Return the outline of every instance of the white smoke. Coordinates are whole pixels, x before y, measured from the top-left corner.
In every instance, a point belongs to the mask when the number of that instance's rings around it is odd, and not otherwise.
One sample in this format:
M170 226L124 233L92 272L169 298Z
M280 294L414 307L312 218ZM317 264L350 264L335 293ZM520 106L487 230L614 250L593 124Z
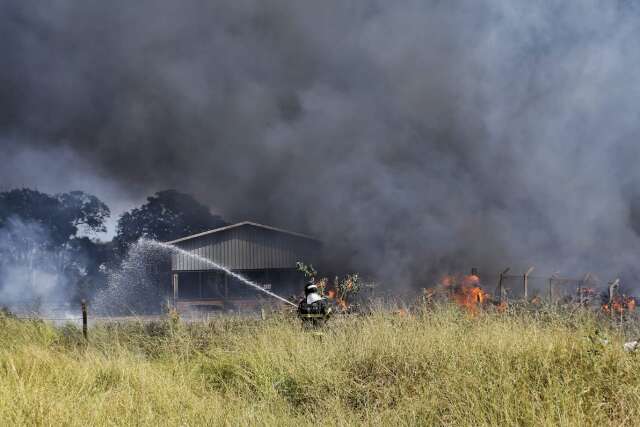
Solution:
M65 271L66 256L60 248L53 247L45 228L35 222L25 222L15 218L9 218L4 227L0 228L0 306L16 311L28 311L47 312L53 307L58 307L69 302L74 293L74 282Z

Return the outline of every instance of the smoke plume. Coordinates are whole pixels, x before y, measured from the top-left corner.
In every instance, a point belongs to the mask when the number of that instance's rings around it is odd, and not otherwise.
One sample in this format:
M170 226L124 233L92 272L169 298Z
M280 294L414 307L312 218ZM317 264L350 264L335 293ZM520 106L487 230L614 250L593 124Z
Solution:
M74 295L73 288L70 284L75 282L77 278L68 273L65 265L72 261L65 260L65 253L61 250L54 248L46 230L38 224L31 222L24 222L16 218L11 218L5 226L0 229L0 300L4 308L19 311L32 311L47 312L53 303L67 302ZM83 260L75 260L74 263L81 263ZM47 304L41 308L42 303Z
M339 1L301 2L293 0L82 2L60 1L38 3L8 0L0 5L0 154L22 171L22 184L53 181L102 184L117 203L136 200L157 189L171 187L192 193L232 220L251 219L316 234L324 240L333 264L374 273L394 283L415 283L441 269L475 266L485 269L538 267L538 271L637 276L640 171L637 167L640 70L640 12L633 1L479 1ZM44 151L69 162L56 174L30 160ZM5 167L0 169L0 182L10 186L16 175Z

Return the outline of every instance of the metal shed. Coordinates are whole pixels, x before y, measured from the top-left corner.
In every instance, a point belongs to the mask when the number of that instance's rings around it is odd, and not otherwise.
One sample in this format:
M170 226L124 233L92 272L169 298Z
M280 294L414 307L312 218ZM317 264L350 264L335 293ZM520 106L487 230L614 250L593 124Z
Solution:
M264 294L244 284L224 273L205 261L210 260L240 274L248 279L273 292L286 297L301 292L304 276L296 270L296 262L314 263L319 253L321 242L310 236L248 221L231 225L178 239L167 243L177 246L186 252L173 254L171 264L174 302L179 309L187 306L236 309L259 306L264 300Z

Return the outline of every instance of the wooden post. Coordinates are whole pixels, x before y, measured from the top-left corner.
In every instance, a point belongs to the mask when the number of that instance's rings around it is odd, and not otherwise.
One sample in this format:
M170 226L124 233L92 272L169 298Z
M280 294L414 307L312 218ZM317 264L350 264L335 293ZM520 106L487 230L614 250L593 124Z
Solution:
M581 306L582 306L582 280L578 281L577 294L578 292L578 305Z
M552 304L553 304L553 281L557 278L560 273L559 271L555 272L554 272L549 279L549 291L548 289L549 295L549 303Z
M502 303L504 299L504 295L503 282L504 277L510 270L510 268L506 268L505 270L500 273L499 278L498 288L499 294L499 302Z
M579 305L582 306L583 304L583 293L584 286L588 281L590 277L591 273L587 273L583 279L579 282L578 287L578 297Z
M609 304L609 309L612 321L613 319L614 321L614 316L613 303L617 289L618 289L620 281L618 277L615 281L611 282L610 282L608 290Z
M172 282L173 288L173 307L176 311L177 310L177 306L179 293L179 276L176 272L173 275L173 284Z
M534 270L534 267L530 267L524 274L523 278L523 282L524 300L527 301L528 299L528 277L530 273Z
M82 326L83 336L86 342L88 339L88 324L87 305L85 299L81 300L82 318Z

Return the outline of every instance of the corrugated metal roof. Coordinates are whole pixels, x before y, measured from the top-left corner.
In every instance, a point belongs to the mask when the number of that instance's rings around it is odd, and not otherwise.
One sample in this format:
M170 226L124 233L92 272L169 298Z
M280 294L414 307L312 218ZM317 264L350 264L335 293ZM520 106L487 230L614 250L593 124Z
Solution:
M239 227L248 225L264 229L278 232L319 242L319 240L311 236L304 234L290 231L266 225L248 221L244 221L238 223L203 232L199 233L189 236L184 237L171 241L165 243L169 244L173 244L216 233L232 229Z

